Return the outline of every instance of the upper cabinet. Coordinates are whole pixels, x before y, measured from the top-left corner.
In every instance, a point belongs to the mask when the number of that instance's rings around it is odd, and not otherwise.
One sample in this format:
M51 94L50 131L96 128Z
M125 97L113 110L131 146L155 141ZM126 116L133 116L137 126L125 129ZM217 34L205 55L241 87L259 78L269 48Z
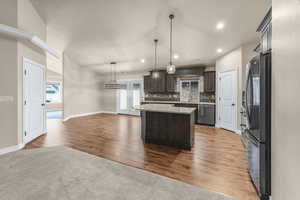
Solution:
M204 92L208 93L212 93L215 92L215 84L216 86L215 82L216 80L215 78L216 74L215 76L215 71L206 71L208 72L204 72Z
M175 75L169 75L169 73L166 77L166 92L171 93L176 92L177 82L177 76Z
M270 8L267 14L259 26L257 30L257 32L261 32L262 33L261 42L261 49L262 53L264 53L272 49L271 43L272 39L272 8Z
M162 93L166 91L166 72L164 71L160 71L158 72L158 76L157 78L153 78L151 75L145 76L144 77L144 90L145 92L154 93Z

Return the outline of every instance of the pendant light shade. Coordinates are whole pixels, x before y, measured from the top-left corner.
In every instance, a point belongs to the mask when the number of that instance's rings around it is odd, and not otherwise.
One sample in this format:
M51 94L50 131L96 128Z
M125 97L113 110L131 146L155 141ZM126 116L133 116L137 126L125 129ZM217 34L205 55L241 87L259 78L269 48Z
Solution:
M172 47L173 49L173 43L172 45L173 39L173 22L174 16L172 13L170 16L169 14L170 24L170 56L169 65L167 66L167 70L166 68L168 74L174 74L176 71L176 66L174 65L172 59L173 51Z
M158 39L156 39L154 40L155 48L155 55L154 70L152 72L152 78L156 79L159 78L159 71L157 69L157 49Z
M127 85L125 84L121 84L117 83L116 76L115 65L118 63L114 62L112 62L110 63L111 67L111 80L108 82L104 84L104 88L107 89L126 89L127 87Z

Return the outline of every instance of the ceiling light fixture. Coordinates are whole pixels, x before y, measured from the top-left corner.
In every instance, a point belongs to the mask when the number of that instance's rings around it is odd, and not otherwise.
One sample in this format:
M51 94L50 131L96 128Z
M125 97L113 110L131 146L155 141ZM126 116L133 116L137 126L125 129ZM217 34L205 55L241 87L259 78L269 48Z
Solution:
M172 50L173 46L172 47L173 43L172 45L173 34L172 36L173 32L173 22L174 16L172 13L170 16L169 14L170 24L170 58L169 65L167 67L167 73L170 74L174 74L176 71L176 67L177 66L173 65L172 58L173 52L172 54L173 48Z
M110 63L111 67L111 78L110 82L104 84L104 88L107 89L126 89L127 87L127 85L125 84L121 84L117 83L117 82L116 78L117 79L116 75L117 76L115 67L117 63L116 62L112 62Z
M223 22L219 22L216 26L217 29L220 30L224 29L225 25Z
M154 45L155 51L155 57L154 66L154 70L152 72L152 77L156 79L157 78L159 78L159 71L157 69L157 49L158 39L155 39L154 41L155 47Z
M141 63L145 63L147 61L145 59L141 59L140 61Z
M179 55L178 54L174 54L173 57L175 59L179 59Z
M223 51L223 49L219 48L217 49L217 53L222 53Z

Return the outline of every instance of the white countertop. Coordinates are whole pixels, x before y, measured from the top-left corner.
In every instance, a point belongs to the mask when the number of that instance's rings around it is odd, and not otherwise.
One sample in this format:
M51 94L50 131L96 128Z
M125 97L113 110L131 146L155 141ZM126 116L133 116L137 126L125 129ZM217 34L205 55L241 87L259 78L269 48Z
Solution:
M200 104L211 105L215 105L215 103L203 102L188 102L172 101L156 101L154 100L150 101L146 100L141 102L148 103L158 103L173 104Z
M134 109L142 111L160 112L170 113L183 114L189 114L193 113L196 109L197 108L178 107L173 106L175 105L169 104L143 104L145 105L135 106Z

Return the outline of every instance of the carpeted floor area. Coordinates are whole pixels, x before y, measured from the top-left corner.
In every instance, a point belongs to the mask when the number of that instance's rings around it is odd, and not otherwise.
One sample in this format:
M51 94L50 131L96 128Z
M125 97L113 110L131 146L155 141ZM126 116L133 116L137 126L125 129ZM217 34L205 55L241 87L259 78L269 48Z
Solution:
M209 192L187 184L155 174L142 170L127 166L95 156L66 147L60 146L56 147L43 148L30 150L24 150L0 156L0 199L7 200L106 200L232 200L231 198L215 193Z

